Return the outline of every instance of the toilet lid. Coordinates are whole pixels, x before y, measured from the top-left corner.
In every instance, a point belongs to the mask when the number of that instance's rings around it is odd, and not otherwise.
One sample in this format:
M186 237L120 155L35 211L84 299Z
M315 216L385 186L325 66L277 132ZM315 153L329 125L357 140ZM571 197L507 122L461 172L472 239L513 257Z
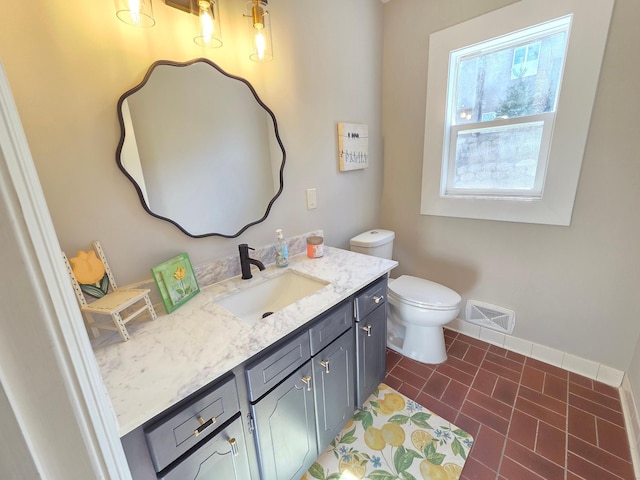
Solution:
M461 296L456 292L447 287L431 281L413 276L404 275L389 283L389 295L394 297L406 304L433 309L442 310L457 309L461 302Z

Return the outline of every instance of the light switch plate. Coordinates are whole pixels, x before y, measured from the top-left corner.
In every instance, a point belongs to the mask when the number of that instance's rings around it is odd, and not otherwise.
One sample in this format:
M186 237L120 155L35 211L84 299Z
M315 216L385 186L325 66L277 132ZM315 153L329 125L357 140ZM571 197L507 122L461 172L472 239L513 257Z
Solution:
M317 193L316 188L310 188L306 190L307 209L313 209L317 208Z

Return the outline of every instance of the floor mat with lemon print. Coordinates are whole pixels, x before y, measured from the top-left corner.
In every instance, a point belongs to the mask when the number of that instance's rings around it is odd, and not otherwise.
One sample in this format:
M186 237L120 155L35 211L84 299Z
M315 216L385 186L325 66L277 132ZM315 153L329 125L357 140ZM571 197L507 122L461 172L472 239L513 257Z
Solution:
M354 480L358 479L385 480L399 479L404 480L458 480L474 440L465 432L384 384L380 384L378 388L332 442L300 480Z

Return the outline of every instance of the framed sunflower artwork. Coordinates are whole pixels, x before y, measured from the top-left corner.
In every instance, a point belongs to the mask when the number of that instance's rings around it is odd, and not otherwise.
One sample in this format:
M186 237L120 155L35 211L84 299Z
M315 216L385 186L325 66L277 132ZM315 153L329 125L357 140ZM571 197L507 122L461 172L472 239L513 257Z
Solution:
M196 295L200 291L189 257L187 253L183 253L156 266L151 269L155 283L160 293L166 312L170 313L185 303Z

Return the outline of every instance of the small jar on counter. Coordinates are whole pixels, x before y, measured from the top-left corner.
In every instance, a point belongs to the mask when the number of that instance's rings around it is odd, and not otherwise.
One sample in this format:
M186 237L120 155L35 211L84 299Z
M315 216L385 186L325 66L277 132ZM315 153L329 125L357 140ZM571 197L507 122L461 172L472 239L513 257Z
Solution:
M310 258L318 258L324 256L324 251L323 236L311 236L307 238L307 256Z

